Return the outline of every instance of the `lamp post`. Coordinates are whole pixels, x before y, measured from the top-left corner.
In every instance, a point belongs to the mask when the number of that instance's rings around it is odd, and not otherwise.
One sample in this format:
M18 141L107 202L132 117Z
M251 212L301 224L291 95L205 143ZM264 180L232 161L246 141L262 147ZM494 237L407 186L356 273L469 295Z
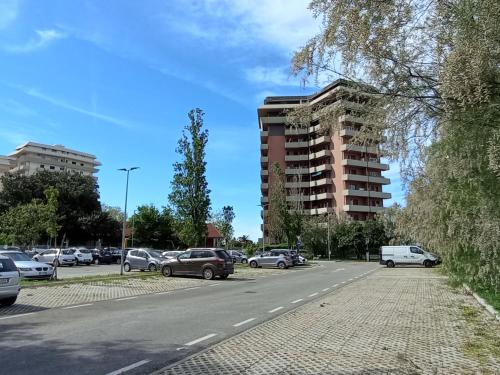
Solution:
M140 168L138 167L133 167L129 168L122 168L117 170L127 172L126 183L125 199L124 214L122 232L122 243L121 260L120 275L123 275L124 262L125 240L126 225L127 217L127 207L128 191L129 175L130 171L135 170Z

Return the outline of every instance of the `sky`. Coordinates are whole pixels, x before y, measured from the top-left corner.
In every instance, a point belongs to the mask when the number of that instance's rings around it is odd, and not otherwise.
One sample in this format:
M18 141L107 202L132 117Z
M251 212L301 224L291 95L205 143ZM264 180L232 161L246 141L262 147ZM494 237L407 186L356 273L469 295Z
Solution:
M314 82L305 83L290 74L290 60L296 50L319 31L320 20L314 19L305 0L140 0L43 0L0 0L0 155L10 154L18 146L28 141L56 144L94 154L102 164L97 175L102 203L123 208L125 177L117 168L139 166L140 170L132 171L129 190L129 213L142 204L167 205L173 171L172 164L180 159L175 149L192 108L202 108L205 113L205 126L209 132L207 151L207 179L211 192L212 210L217 211L227 204L233 206L236 216L234 223L236 237L245 234L256 240L260 235L260 156L257 108L268 95L305 95L319 90ZM391 170L384 174L393 181L386 189L394 197L384 203L402 202L403 196L397 165L391 165Z

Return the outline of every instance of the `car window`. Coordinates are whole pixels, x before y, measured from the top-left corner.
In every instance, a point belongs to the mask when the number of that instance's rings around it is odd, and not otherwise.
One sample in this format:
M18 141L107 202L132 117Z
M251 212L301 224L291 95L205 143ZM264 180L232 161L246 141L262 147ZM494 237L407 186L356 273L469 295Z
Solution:
M49 251L45 251L40 254L42 255L50 255L55 254L55 250L47 250Z
M148 254L144 251L139 251L138 254L139 257L143 258L147 258L148 256Z
M202 251L192 251L191 254L190 258L193 259L203 258L204 256L203 257L204 252Z
M203 254L203 258L209 258L214 257L214 255L212 251L204 251Z
M419 254L423 254L423 251L420 249L416 247L411 247L410 249L411 253Z
M132 250L134 251L130 251L129 254L132 256L137 256L138 251L136 250Z
M181 259L189 259L191 255L190 253L183 253L179 255L178 258Z
M32 261L32 259L30 257L23 253L0 253L0 254L8 257L14 261Z
M17 268L14 263L11 259L0 259L0 272L8 272L17 271Z
M232 259L232 257L224 250L215 250L215 252L219 258L228 259ZM212 254L211 256L213 256Z
M91 250L85 249L79 251L82 253L87 254L91 253Z
M73 250L63 250L62 253L64 255L72 255L77 251Z
M161 252L157 251L151 251L149 252L152 257L156 257L157 258L162 257L162 256Z

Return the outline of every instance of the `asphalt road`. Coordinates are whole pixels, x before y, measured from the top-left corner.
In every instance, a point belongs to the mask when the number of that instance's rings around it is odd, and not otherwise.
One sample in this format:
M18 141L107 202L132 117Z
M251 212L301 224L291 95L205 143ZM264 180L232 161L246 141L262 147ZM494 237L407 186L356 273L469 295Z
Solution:
M0 372L11 375L24 374L139 374L149 373L263 322L352 282L381 266L373 263L335 263L323 262L319 267L278 270L269 276L252 279L235 279L206 281L206 286L150 295L111 300L77 306L70 306L23 315L0 318Z

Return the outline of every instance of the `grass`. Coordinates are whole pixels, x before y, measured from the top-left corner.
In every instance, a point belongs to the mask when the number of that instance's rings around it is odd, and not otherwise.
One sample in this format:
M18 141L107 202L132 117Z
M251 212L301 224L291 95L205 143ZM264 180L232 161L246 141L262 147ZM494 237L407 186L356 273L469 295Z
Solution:
M110 284L117 284L123 280L134 279L146 280L160 276L160 273L156 272L149 272L145 273L141 272L139 273L135 273L127 274L122 276L118 275L105 275L85 276L54 280L31 280L25 279L21 280L21 287L25 288L29 288L57 286L75 284L87 284L91 282L104 282Z

